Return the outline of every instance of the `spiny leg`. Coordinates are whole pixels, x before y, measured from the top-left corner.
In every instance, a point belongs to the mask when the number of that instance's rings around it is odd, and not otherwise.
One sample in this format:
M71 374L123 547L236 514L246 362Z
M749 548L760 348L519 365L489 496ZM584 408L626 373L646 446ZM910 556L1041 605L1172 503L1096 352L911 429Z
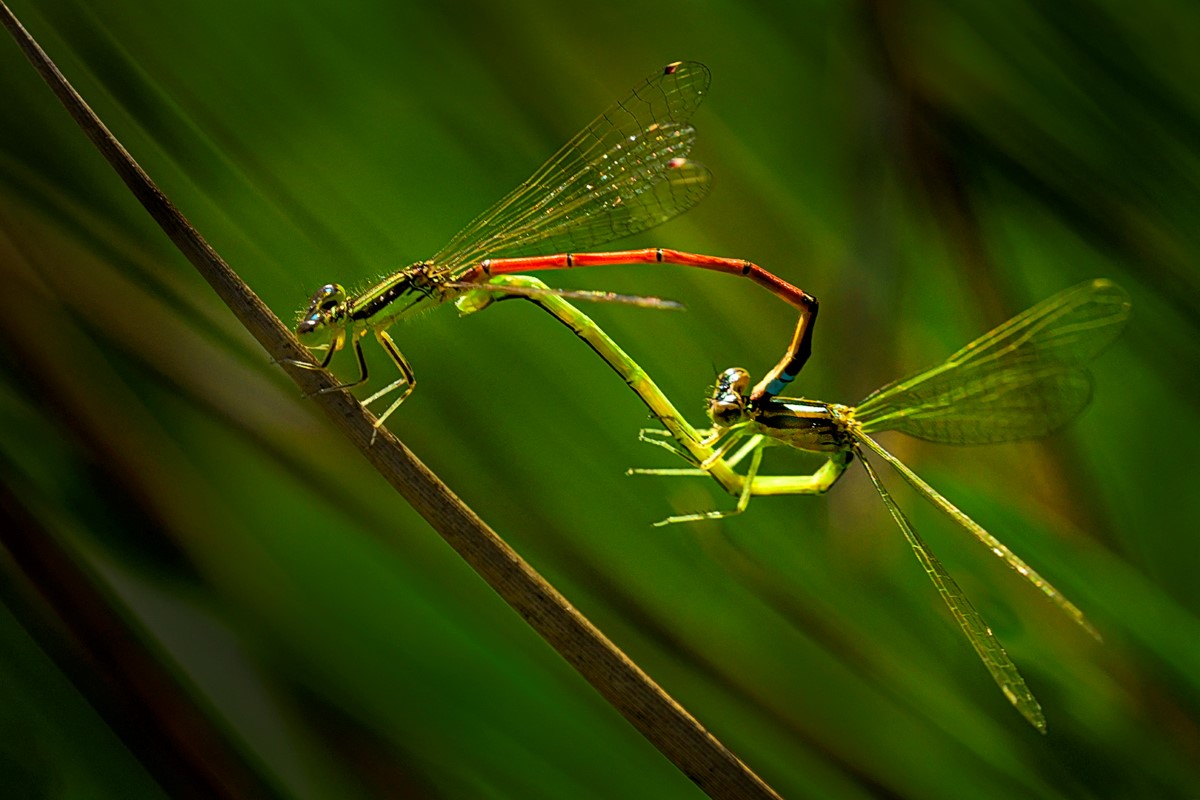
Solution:
M287 358L277 360L272 358L269 363L274 364L286 364L300 368L310 370L317 370L327 368L336 350L331 344L306 346L309 351L325 351L323 357L319 363L315 364L311 362L297 359Z
M683 515L671 516L652 524L656 527L661 527L672 524L721 519L742 514L748 506L751 495L751 488L762 460L762 451L765 446L766 442L759 442L753 450L751 460L735 508L727 510L714 510ZM699 474L704 475L709 473L700 469Z
M401 386L406 386L405 391L375 420L371 441L373 445L379 430L387 419L404 401L411 394L415 387L415 376L411 367L390 336L383 330L375 330L375 336L401 373L401 377L383 388L363 401L363 405L368 405L376 400L389 394Z
M731 458L726 460L725 456L747 433L747 423L738 425L727 429L714 428L711 434L704 440L704 444L713 449L713 454L698 466L702 469L706 470L719 461L723 461L730 466L734 466L737 462ZM762 439L761 435L754 438Z
M676 476L706 476L710 473L702 466L688 468L632 468L626 471L627 475ZM670 432L653 429L641 429L639 433L639 441L658 446L690 461L689 455L681 451L665 439L670 436ZM764 437L760 434L755 434L731 456L722 460L728 467L733 468L739 463L763 441ZM656 438L649 434L657 434L664 438Z
M670 431L659 429L639 429L638 440L664 449L690 463L695 463L692 454L673 444L673 436ZM640 470L630 469L626 474L638 474Z
M352 344L359 370L359 377L355 380L320 389L310 394L323 394L359 386L368 380L368 372L366 362L358 340L354 337ZM292 359L285 359L280 363L286 363L304 369L313 370L326 369L331 361L334 354L344 347L345 336L343 332L332 344L322 345L310 349L326 348L326 352L323 358L318 364ZM304 397L311 396L306 393Z
M666 524L719 518L736 514L744 510L751 496L805 495L817 495L825 493L840 479L853 457L852 451L839 451L830 456L823 465L811 474L784 476L758 474L763 448L776 442L761 433L750 437L731 457L720 461L721 466L732 469L748 455L752 455L751 465L743 479L737 509L725 512L717 511L673 517L656 524ZM677 469L644 469L630 470L627 474L676 477L702 477L710 474L702 468L681 468Z
M852 451L843 451L832 454L823 465L810 475L772 476L757 475L751 487L751 493L756 496L803 495L820 495L828 491L843 475L852 458Z
M729 511L715 511L667 518L654 525L659 526L673 523L716 519L743 513L752 496L785 495L822 495L839 480L853 456L851 451L842 451L830 456L820 468L808 475L779 476L764 476L758 474L764 447L773 444L773 440L762 434L755 434L748 440L730 457L721 462L727 466L732 467L741 462L748 454L752 455L751 464L746 473L736 509ZM658 475L701 476L708 475L707 471L698 468L674 470L637 470L636 474Z
M318 390L317 394L323 394L356 387L364 383L368 380L368 369L358 336L351 339L353 349L359 369L359 376L356 380L344 383ZM329 361L328 355L322 366ZM332 354L333 348L330 349Z
M280 360L284 363L307 370L319 370L328 368L335 353L343 348L346 334L342 331L334 341L326 345L318 345L308 349L312 350L325 349L325 354L318 364L291 358ZM359 369L359 376L357 380L324 388L312 393L307 393L302 396L308 398L312 394L322 394L355 387L367 381L367 368L360 346L355 338L353 344Z

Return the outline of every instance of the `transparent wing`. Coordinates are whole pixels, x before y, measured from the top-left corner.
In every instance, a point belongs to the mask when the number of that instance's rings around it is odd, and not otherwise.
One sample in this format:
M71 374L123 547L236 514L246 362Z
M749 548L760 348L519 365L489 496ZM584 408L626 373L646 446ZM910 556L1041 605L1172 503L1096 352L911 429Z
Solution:
M1065 614L1097 640L1102 640L1099 632L1090 622L1079 608L1069 600L1053 585L997 539L917 475L897 458L864 433L852 430L855 440L886 461L922 496L962 526L987 548L1044 595Z
M1004 694L1018 711L1040 732L1045 733L1046 723L1040 706L1015 665L986 623L954 580L917 533L906 516L891 497L865 455L859 450L858 456L879 494L939 593L980 658Z
M1091 379L1085 367L1120 333L1130 313L1129 296L1121 287L1100 278L1069 288L1038 304L977 339L936 366L877 390L861 402L853 413L865 432L896 430L930 441L959 444L1006 442L1042 436L1069 422L1087 405L1091 395Z
M697 62L676 62L651 76L625 99L612 106L565 145L527 180L465 227L431 260L455 272L484 258L496 258L530 253L535 248L546 254L584 250L654 226L680 214L705 197L710 187L710 174L705 166L686 160L695 139L695 130L687 123L706 94L710 79L708 68Z
M1047 435L1075 418L1088 405L1092 390L1091 377L1084 369L1065 369L1060 365L1031 365L1006 368L972 377L960 383L952 378L923 385L889 398L885 404L869 406L865 417L855 412L867 431L896 430L930 441L957 444L985 444L1023 440Z

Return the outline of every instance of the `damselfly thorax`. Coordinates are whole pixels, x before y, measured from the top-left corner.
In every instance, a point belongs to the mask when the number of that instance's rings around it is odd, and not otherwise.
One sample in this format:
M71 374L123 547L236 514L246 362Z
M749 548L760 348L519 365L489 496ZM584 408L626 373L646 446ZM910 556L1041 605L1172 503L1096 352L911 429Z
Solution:
M385 327L416 311L450 300L451 291L446 286L450 271L427 262L418 262L385 278L362 292L349 296L340 284L327 284L316 292L301 315L296 331L305 345L314 347L335 342L346 328L364 330L376 326ZM343 346L344 342L334 345L335 350Z
M853 441L850 426L854 424L847 406L798 398L753 398L751 394L751 378L748 371L742 368L729 368L719 375L708 403L708 412L718 436L723 438L736 429L737 439L749 435L764 435L775 441L804 451L818 453L834 453L853 449Z

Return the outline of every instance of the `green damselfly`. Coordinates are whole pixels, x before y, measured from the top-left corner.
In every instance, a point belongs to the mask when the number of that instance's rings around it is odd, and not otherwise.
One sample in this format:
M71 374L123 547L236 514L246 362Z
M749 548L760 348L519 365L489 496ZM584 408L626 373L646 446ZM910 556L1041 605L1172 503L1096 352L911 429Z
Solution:
M659 524L715 519L742 512L752 495L819 494L831 488L855 457L862 463L873 485L976 652L1006 696L1030 723L1043 732L1046 724L1039 704L993 633L887 491L867 454L886 461L920 494L952 518L1098 640L1098 633L1079 609L1033 569L872 438L873 433L892 430L930 441L962 445L1019 441L1048 435L1074 419L1090 401L1092 384L1087 365L1117 337L1127 321L1131 306L1127 292L1108 280L1098 279L1064 290L988 332L937 365L875 391L856 406L781 397L753 398L748 372L738 367L721 372L707 407L714 427L698 449L711 448L711 454L697 460L694 449L684 450L660 438L662 431L643 431L643 439L678 453L694 464L695 468L630 470L637 475L709 475L713 469L730 470L749 457L749 467L735 493L739 499L735 509L671 517ZM825 464L811 475L769 476L758 474L764 447L781 444L827 456ZM719 478L726 489L740 482Z
M337 284L323 285L300 316L296 332L310 349L326 351L320 363L290 362L306 368L326 368L335 353L348 345L356 354L358 378L325 390L332 391L366 383L369 373L359 340L371 332L400 372L400 377L364 400L365 405L404 389L375 421L378 429L415 387L414 372L387 330L393 323L486 286L492 291L528 297L554 291L524 283L487 282L493 277L526 271L635 263L667 263L744 276L799 309L801 315L790 347L763 383L763 392L777 393L799 371L808 355L817 303L811 296L749 261L695 254L660 248L594 253L578 252L655 226L685 211L708 194L711 174L704 166L688 159L696 134L689 121L705 95L711 78L707 67L696 62L674 62L648 78L627 97L605 111L524 182L465 227L434 256L397 272L353 295ZM652 307L672 307L668 301L598 292L567 292L558 293L572 299L614 301ZM534 251L552 255L523 255Z

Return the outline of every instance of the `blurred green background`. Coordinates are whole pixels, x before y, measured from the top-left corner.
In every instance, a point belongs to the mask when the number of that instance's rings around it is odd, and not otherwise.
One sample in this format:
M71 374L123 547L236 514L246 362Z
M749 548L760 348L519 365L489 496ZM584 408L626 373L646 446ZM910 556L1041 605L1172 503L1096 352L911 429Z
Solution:
M1042 738L1007 706L857 467L825 498L759 498L743 516L714 523L651 529L664 515L732 505L708 481L625 477L627 466L678 466L634 438L645 409L584 346L531 306L513 302L462 320L448 307L393 331L417 372L420 385L389 426L583 612L785 797L1200 797L1200 540L1197 536L1200 366L1200 6L1180 0L1121 2L726 2L286 3L13 1L14 10L132 153L226 259L286 322L322 282L356 285L430 254L614 100L668 60L700 59L715 75L693 156L715 171L713 196L687 216L628 242L752 259L815 294L823 304L814 355L796 391L841 403L933 361L1052 292L1090 277L1111 277L1132 292L1135 314L1123 338L1096 363L1096 399L1068 430L1040 443L964 449L884 436L883 443L1076 600L1106 636L1098 645L896 479L895 495L1003 641L1045 707L1050 733ZM142 211L6 38L0 45L0 382L0 469L5 547L0 578L0 783L10 797L147 797L218 794L320 797L693 798L700 794L514 615L339 437L239 326ZM633 266L544 275L555 285L669 296L688 303L686 315L597 306L588 310L699 424L711 376L731 364L763 373L790 332L792 311L760 290L726 276ZM769 472L791 474L814 464L782 449L767 455Z

